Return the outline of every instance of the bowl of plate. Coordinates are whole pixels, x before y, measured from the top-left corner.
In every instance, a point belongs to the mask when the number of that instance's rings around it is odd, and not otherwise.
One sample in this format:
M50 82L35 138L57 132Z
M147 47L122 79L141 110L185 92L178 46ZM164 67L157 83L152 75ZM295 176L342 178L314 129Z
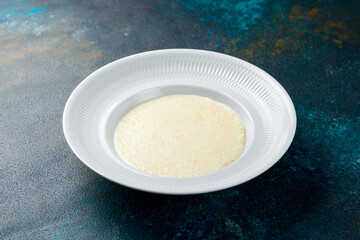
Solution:
M112 181L128 187L144 191L166 194L196 194L215 191L232 187L245 182L261 174L271 167L282 157L289 147L293 139L296 128L296 115L293 103L284 88L269 74L257 67L243 60L223 54L203 50L185 49L168 49L141 53L126 57L110 63L91 74L77 86L70 96L66 104L63 115L63 129L65 137L71 149L82 162L95 172ZM123 161L116 152L113 139L116 126L125 114L138 105L156 98L178 94L183 95L194 95L212 99L229 107L241 118L246 130L246 141L245 150L238 159L231 164L216 172L201 176L182 178L171 178L147 174L132 167Z

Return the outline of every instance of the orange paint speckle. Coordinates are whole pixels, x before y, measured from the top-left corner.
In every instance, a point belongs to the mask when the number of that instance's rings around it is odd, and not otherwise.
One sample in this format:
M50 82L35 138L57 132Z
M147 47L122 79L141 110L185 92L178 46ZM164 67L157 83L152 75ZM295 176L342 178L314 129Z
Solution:
M320 10L319 8L314 8L308 12L307 15L311 17L315 17L314 16L319 14Z
M247 59L249 60L253 58L257 55L261 54L261 52L263 52L266 47L267 49L267 44L265 39L261 39L263 40L256 41L250 44L244 51L242 55Z
M17 60L24 59L32 55L37 55L41 54L50 49L54 46L54 44L58 42L60 40L57 38L55 38L50 41L44 41L35 45L29 45L20 47L20 44L16 44L22 40L25 40L25 38L20 38L16 41L15 41L17 48L14 48L12 51L8 49L9 45L5 47L0 48L0 55L4 56L5 57L0 59L0 64L10 64Z
M84 42L80 43L80 46L83 47L89 47L94 44L96 43L96 41L92 41L90 42Z
M303 19L304 17L303 11L303 7L301 6L295 6L295 7L291 9L288 18L289 16L290 21L294 22L295 21L299 19Z
M346 44L359 44L360 35L356 30L350 29L343 21L334 21L327 12L320 8L307 8L301 5L297 5L288 11L289 12L280 13L278 18L274 18L273 22L264 26L262 32L265 36L262 37L268 40L254 40L251 44L247 45L246 36L242 35L242 39L239 37L231 40L224 44L224 52L227 54L232 54L241 56L245 59L251 60L255 58L262 57L266 54L273 56L278 56L284 53L285 51L295 57L297 56L299 45L294 41L301 38L305 42L312 38L322 39L325 43L334 45L334 47L342 48Z
M1 85L0 87L0 91L3 91L7 89L12 86L20 84L26 81L25 74L25 73L21 71L17 73L16 73L15 77L11 79L6 83Z
M343 41L338 39L334 39L334 42L338 44L342 44L343 42Z

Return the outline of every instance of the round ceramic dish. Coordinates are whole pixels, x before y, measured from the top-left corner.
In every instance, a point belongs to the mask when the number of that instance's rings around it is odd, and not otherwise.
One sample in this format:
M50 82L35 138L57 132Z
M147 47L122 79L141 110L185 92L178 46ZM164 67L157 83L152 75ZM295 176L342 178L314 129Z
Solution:
M64 110L63 119L63 129L68 144L81 161L94 171L108 179L120 184L133 188L145 191L168 194L194 194L214 191L234 186L253 178L264 172L277 162L286 151L291 143L295 133L296 125L296 114L291 99L281 85L267 73L255 66L240 59L222 54L202 50L180 49L171 49L141 53L118 60L103 67L93 73L80 83L70 96ZM155 98L173 94L192 94L211 98L232 108L240 117L245 125L247 137L245 150L238 160L223 169L214 173L197 177L187 178L168 178L146 174L131 167L121 160L116 153L113 142L113 134L117 123L130 109L143 102Z

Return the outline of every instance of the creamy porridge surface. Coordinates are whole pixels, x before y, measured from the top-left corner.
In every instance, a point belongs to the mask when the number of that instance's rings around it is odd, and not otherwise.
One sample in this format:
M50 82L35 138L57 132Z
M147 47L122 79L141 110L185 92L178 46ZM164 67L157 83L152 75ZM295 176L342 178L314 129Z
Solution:
M116 151L122 160L131 166L143 172L155 175L169 177L191 177L203 175L218 171L235 161L243 152L246 140L246 134L244 126L238 115L230 108L220 103L208 98L192 95L171 95L158 98L142 103L131 110L119 121L114 133L114 143Z

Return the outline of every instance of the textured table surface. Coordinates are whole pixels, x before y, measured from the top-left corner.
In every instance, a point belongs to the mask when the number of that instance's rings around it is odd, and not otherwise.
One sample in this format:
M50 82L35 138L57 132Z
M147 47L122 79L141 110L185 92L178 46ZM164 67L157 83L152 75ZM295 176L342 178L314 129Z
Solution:
M360 1L287 1L253 0L242 1L178 0L71 1L67 0L30 1L1 0L0 8L0 239L360 239L360 105ZM62 112L67 99L75 87L90 73L107 63L135 53L162 48L193 48L211 50L235 56L255 64L274 76L284 87L292 98L297 111L298 125L296 136L289 150L277 164L260 176L242 185L218 192L189 196L170 196L145 193L117 185L97 175L80 162L68 147L62 132Z

